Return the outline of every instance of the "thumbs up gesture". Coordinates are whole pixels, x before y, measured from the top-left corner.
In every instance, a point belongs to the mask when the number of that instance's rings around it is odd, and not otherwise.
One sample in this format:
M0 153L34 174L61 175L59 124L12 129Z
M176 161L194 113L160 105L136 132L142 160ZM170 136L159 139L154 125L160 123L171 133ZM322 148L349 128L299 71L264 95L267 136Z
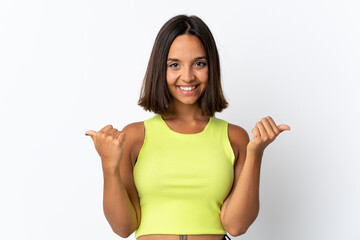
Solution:
M102 160L102 165L104 173L107 172L112 173L119 170L120 163L122 158L123 148L123 144L125 140L126 136L124 132L118 130L111 125L107 125L99 131L97 132L93 130L89 130L84 133L91 137L94 143L96 149Z
M260 120L252 130L253 135L253 139L249 142L247 146L247 150L248 152L257 153L262 153L269 144L274 141L277 136L282 132L286 130L290 130L290 126L284 124L278 125L276 125L274 121L271 117L267 116L269 117L263 118Z

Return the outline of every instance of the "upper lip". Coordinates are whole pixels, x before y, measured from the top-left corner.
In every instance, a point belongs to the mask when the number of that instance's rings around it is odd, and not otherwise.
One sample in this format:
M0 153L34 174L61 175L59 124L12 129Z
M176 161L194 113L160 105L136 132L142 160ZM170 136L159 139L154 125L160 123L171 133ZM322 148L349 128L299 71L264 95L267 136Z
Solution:
M197 84L193 85L177 85L180 87L195 87L199 85Z

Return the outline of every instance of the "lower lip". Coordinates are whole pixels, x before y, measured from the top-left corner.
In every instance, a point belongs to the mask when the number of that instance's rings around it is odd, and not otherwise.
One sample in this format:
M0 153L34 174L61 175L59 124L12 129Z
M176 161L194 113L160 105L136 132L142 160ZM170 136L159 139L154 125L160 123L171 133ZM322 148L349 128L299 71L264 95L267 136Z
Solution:
M177 87L180 92L185 95L191 95L197 92L198 90L198 86L199 88L198 84L194 89L189 91L183 90L179 87Z

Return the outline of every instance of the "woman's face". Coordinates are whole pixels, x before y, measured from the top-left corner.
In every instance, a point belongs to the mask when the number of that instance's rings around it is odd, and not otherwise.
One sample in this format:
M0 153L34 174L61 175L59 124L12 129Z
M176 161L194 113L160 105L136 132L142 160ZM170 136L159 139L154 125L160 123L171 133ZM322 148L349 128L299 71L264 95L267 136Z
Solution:
M171 46L168 55L166 76L168 89L173 97L173 101L178 101L184 104L195 104L204 92L206 88L208 80L208 64L204 48L200 40L196 37L192 35L181 35L176 37Z

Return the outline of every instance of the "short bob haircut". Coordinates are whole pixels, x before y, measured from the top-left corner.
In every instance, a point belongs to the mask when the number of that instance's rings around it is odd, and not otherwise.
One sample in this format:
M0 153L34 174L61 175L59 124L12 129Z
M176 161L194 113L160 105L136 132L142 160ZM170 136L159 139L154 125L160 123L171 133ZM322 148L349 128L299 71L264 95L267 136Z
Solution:
M166 115L172 113L172 97L168 89L166 80L167 60L170 47L175 38L180 35L189 34L197 37L203 44L206 54L208 65L208 81L207 86L203 94L198 101L199 106L204 114L208 116L214 116L214 112L220 112L228 106L228 104L224 97L221 85L220 66L218 53L215 41L212 34L207 26L199 17L195 16L178 15L167 21L160 30L156 38L149 61L146 73L144 79L138 104L146 110L151 111L157 114L162 114Z

